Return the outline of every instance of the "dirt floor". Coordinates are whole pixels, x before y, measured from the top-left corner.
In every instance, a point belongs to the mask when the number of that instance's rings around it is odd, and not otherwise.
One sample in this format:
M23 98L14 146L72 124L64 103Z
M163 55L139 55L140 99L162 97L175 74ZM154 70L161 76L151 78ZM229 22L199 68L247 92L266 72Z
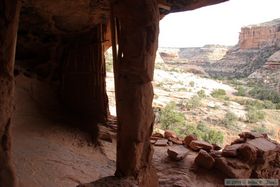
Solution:
M116 140L114 131L109 128L102 127L101 132L104 140L100 140L101 146L96 147L90 143L90 137L86 134L78 130L75 126L80 126L78 121L68 119L60 106L59 102L53 98L57 98L51 86L47 86L39 81L19 75L16 80L16 109L14 119L12 132L13 138L13 155L16 167L16 171L22 187L73 187L79 184L91 182L103 177L113 175L115 170ZM199 170L192 164L196 153L190 151L188 155L183 161L177 162L170 161L167 157L167 147L155 147L155 150L153 162L157 169L161 186L174 186L181 187L191 186L195 187L204 186L223 186L223 179L216 174L210 171Z

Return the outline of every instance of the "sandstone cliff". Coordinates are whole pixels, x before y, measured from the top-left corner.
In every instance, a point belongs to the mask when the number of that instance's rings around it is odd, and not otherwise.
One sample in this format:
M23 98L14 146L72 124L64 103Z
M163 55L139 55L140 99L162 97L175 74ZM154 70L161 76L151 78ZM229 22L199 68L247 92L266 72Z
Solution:
M193 63L195 64L203 62L215 62L222 59L226 54L230 47L226 46L218 45L206 45L202 47L177 48L159 48L159 52L163 60L167 63Z
M275 90L280 93L280 50L279 50L269 57L263 67L260 68L249 76L249 78L266 85L267 86Z
M232 48L218 45L207 45L202 47L190 48L184 48L170 49L172 48L159 49L161 56L166 63L175 63L178 65L182 64L187 65L194 65L202 67L211 77L247 77L263 66L271 55L280 49L280 19L276 19L269 22L262 23L257 25L252 25L241 28L238 44Z
M276 19L269 22L262 23L257 25L252 25L241 28L241 31L239 37L239 44L240 49L257 49L261 48L265 46L271 46L278 45L279 47L280 35L280 19Z
M280 19L276 19L269 22L262 23L257 25L252 25L241 28L238 45L230 50L228 52L223 59L212 65L208 67L206 71L212 76L241 77L247 77L258 69L263 67L271 55L280 49Z

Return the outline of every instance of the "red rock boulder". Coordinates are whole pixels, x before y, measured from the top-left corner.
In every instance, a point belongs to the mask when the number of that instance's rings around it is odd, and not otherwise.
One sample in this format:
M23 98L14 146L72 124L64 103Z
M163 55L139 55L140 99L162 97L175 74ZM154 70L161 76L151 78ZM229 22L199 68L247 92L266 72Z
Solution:
M171 138L177 138L177 136L175 132L170 130L165 130L164 134L164 138L168 139Z
M185 147L189 147L189 145L193 140L197 140L197 137L196 136L191 134L191 135L186 136L184 140L184 145Z
M199 152L198 156L196 157L194 163L195 161L195 164L206 169L210 169L213 168L215 161L213 157L204 150L201 149Z
M182 146L176 146L168 148L167 152L170 159L175 161L179 161L184 159L187 155L189 151L189 150Z
M190 142L189 146L192 150L197 151L201 150L202 149L208 152L213 149L213 146L210 144L204 141L198 140L194 140Z

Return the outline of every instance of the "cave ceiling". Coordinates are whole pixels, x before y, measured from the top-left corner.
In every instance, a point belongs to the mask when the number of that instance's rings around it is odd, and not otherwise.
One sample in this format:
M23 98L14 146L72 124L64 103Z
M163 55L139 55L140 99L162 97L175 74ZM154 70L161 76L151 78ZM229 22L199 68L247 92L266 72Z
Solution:
M110 0L24 0L21 13L21 20L20 29L26 30L35 29L40 32L46 33L47 32L55 34L61 34L85 31L90 29L96 25L96 24L105 23L110 14ZM175 12L191 10L205 6L214 4L226 1L227 0L158 0L160 13L164 15ZM116 0L113 2L117 2Z

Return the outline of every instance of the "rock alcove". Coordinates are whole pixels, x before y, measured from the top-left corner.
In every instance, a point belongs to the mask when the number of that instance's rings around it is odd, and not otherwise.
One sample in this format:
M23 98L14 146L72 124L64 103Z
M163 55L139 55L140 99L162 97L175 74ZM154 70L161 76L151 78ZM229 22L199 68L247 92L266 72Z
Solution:
M154 62L158 43L159 23L160 19L166 15L173 12L186 11L226 1L226 0L141 0L131 1L127 0L109 1L81 0L77 1L61 0L54 1L36 0L0 0L0 186L7 187L18 186L17 177L12 158L11 148L13 137L10 132L13 125L13 112L18 103L13 103L14 83L14 77L20 74L36 78L45 82L53 84L57 94L60 98L65 110L72 116L82 121L79 128L91 133L95 138L97 133L96 123L107 123L109 114L108 107L108 100L106 92L104 51L111 46L113 47L114 69L116 93L117 115L117 156L115 177L108 177L97 181L95 185L122 186L158 186L157 174L151 163L153 149L150 143L150 137L152 133L154 118L152 107L153 91L151 82L153 78Z

